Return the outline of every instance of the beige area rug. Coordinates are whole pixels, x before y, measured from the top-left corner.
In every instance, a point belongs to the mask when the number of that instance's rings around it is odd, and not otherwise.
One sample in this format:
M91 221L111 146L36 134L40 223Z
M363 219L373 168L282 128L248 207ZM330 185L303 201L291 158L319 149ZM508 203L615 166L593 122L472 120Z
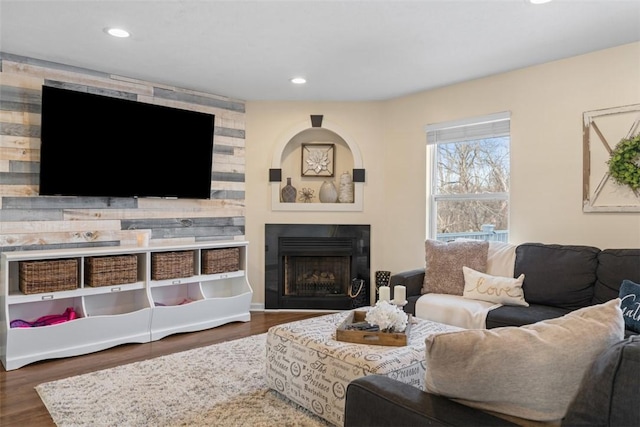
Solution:
M330 424L267 387L264 379L266 333L237 340L182 352L38 385L36 389L56 424L60 426L294 426L326 426Z

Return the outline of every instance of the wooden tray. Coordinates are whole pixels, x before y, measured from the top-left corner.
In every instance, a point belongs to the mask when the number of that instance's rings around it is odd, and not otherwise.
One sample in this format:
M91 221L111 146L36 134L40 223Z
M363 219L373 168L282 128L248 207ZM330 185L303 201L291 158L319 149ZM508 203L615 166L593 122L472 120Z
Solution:
M404 332L376 332L353 330L346 329L347 326L353 323L365 321L366 311L360 311L354 310L343 322L336 330L336 340L340 341L371 345L398 346L406 346L409 338L411 325L411 315L410 317Z

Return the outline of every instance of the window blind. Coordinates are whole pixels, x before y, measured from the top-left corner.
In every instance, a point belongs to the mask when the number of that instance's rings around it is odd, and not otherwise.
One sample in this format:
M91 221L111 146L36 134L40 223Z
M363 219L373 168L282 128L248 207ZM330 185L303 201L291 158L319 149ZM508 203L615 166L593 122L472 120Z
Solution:
M510 136L510 112L503 112L480 117L441 123L426 126L427 136L427 144L430 145L466 141L506 136Z

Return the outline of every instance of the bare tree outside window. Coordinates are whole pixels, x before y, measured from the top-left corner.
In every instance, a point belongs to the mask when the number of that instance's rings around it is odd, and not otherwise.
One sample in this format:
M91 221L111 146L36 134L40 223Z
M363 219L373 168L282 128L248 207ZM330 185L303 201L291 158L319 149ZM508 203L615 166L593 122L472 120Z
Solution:
M433 161L431 208L432 217L431 237L443 240L465 237L486 240L508 241L509 213L508 199L510 180L510 166L509 159L510 137L502 135L470 139L463 136L460 141L432 143Z

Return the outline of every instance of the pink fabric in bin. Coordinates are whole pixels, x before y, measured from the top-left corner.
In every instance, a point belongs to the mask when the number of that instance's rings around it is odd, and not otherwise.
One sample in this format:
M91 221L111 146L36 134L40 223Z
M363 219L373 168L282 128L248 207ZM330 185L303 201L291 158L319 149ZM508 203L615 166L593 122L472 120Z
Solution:
M49 315L43 316L32 322L25 321L25 320L18 319L11 321L10 326L12 328L21 328L36 327L53 325L65 322L76 319L77 315L73 307L68 307L63 314L59 315Z

